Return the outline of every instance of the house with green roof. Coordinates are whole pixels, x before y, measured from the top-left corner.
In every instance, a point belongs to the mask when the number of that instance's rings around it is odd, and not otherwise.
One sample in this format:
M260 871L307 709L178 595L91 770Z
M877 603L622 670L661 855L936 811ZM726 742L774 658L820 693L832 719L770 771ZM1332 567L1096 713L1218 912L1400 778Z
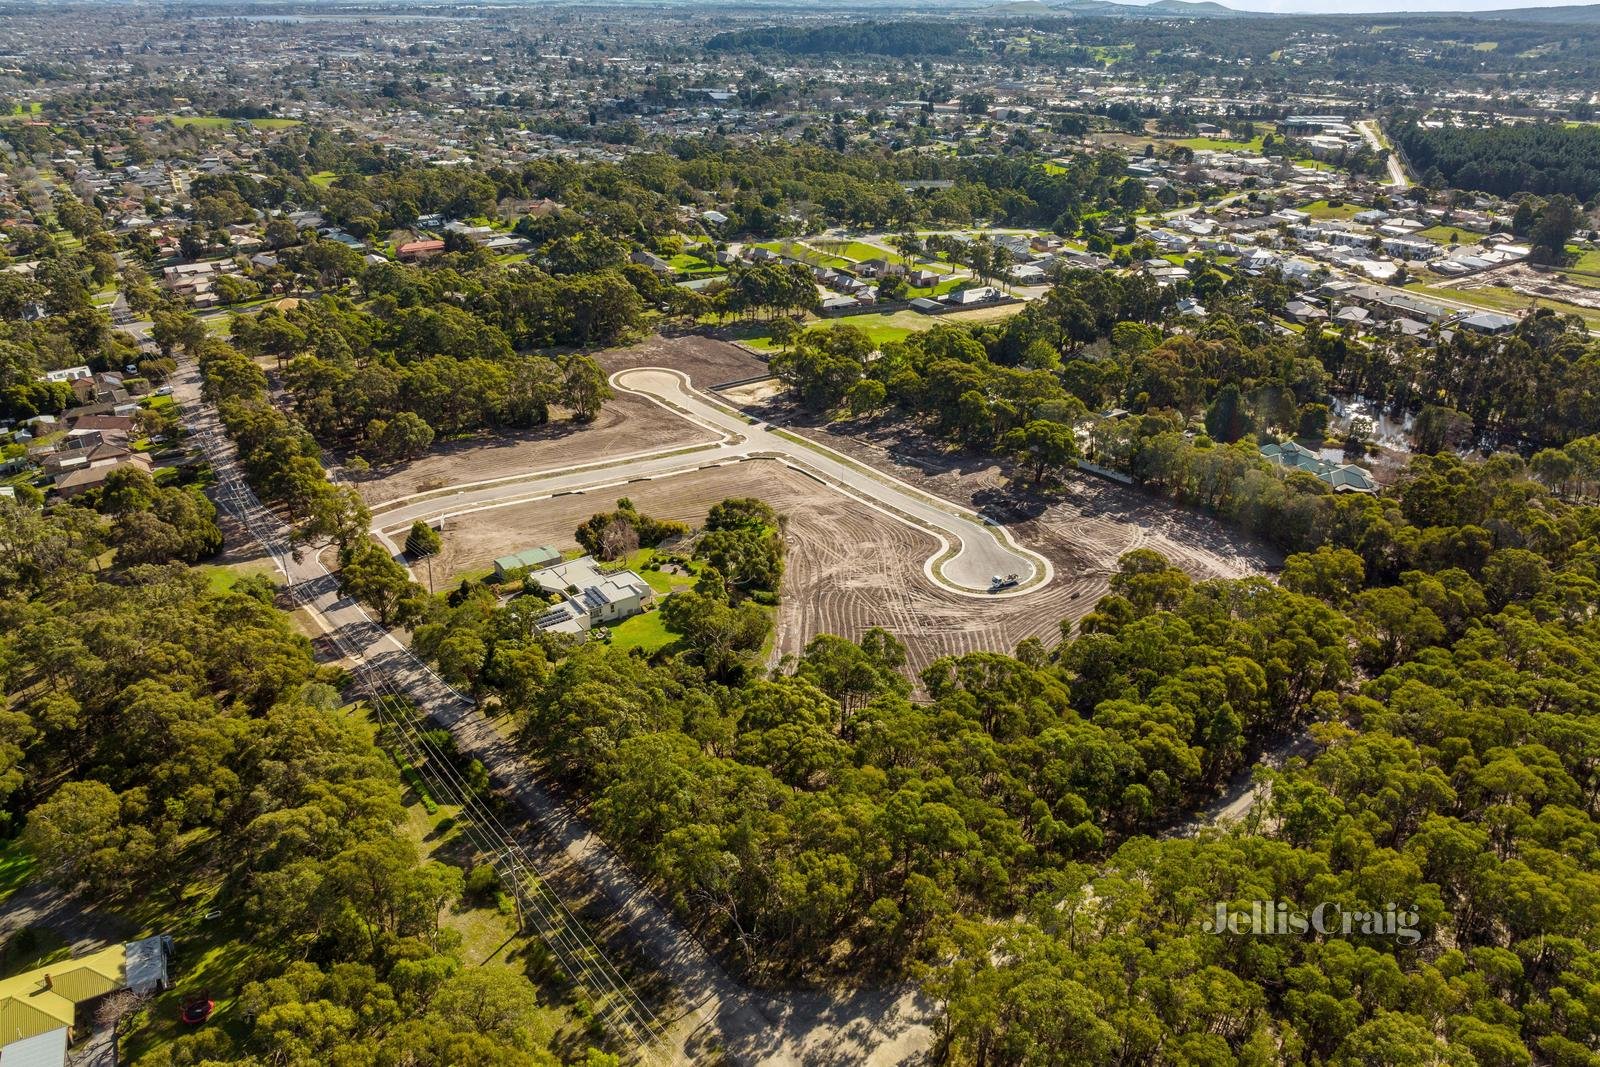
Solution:
M1293 441L1283 442L1271 442L1260 447L1261 456L1277 466L1305 471L1320 479L1339 492L1377 493L1378 487L1368 471L1354 464L1337 464L1323 458L1315 452Z

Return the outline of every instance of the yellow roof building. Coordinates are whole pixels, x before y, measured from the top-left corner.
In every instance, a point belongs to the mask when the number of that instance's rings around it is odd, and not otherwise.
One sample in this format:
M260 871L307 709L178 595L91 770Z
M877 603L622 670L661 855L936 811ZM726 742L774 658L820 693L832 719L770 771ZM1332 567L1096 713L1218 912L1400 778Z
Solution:
M53 1030L74 1025L78 1003L103 996L126 986L126 946L117 945L77 959L62 961L0 981L0 1046Z
M172 946L171 938L161 935L114 946L74 959L61 961L0 981L0 1050L27 1039L65 1028L70 1032L77 1022L77 1006L123 989L145 992L166 987Z

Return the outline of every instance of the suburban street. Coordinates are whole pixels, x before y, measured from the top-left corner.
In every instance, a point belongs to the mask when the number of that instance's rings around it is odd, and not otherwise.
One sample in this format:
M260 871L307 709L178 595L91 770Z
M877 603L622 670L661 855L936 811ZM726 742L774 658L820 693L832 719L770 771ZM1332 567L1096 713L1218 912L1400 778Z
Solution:
M1390 151L1387 161L1389 179L1386 184L1394 188L1404 190L1412 184L1398 156L1385 142L1379 130L1377 120L1362 120L1355 124L1357 128L1376 152Z
M760 459L777 459L883 514L887 520L905 523L933 536L941 547L923 565L929 580L957 592L983 598L1022 595L1048 584L1054 573L1048 559L1018 546L1002 527L990 525L976 513L920 491L887 474L862 465L822 445L762 423L753 423L693 388L680 371L647 367L620 371L611 378L614 388L640 395L721 435L721 443L631 458L612 464L532 472L526 478L435 493L374 508L374 530L390 539L419 519L435 524L484 510L570 493L586 492L648 479L665 478L710 466ZM993 576L1017 576L1016 587L990 594Z

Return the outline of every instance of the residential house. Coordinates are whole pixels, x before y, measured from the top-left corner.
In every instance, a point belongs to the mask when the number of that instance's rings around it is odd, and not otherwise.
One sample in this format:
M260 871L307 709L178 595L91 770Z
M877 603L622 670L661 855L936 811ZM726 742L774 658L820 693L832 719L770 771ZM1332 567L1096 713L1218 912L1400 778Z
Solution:
M56 477L53 489L59 497L67 499L102 486L112 472L127 467L136 467L148 473L152 470L152 463L149 457L142 453L131 453L124 449L118 450L113 446L101 445L98 459L86 459L87 464L64 472ZM122 455L111 455L115 451L120 451Z
M673 274L673 269L668 262L650 251L641 249L630 254L630 262L646 266L652 271L659 274Z
M1376 493L1378 487L1367 470L1352 464L1338 464L1320 457L1317 453L1290 440L1283 443L1272 442L1261 446L1259 450L1261 456L1277 466L1309 472L1340 492Z
M1284 315L1295 322L1305 325L1315 321L1325 321L1328 317L1327 313L1321 308L1302 300L1294 300L1287 303L1284 308Z
M1489 311L1476 311L1459 318L1456 324L1465 329L1478 334L1497 335L1510 332L1519 322L1518 317Z
M443 240L435 239L425 239L402 243L396 250L396 257L403 261L420 261L443 253L445 246Z
M977 286L951 292L946 298L949 303L961 306L968 306L1000 299L1001 295L998 290L990 286Z
M169 988L174 945L171 936L159 935L114 946L78 958L58 961L0 981L0 1062L9 1067L62 1067L67 1061L69 1045L86 1034L94 1005L104 997L126 990L139 994L151 994Z
M604 573L592 557L584 556L568 562L552 565L531 572L529 576L546 593L563 595L565 599L533 623L540 630L580 634L596 625L621 621L648 610L654 604L654 592L643 578L629 570Z

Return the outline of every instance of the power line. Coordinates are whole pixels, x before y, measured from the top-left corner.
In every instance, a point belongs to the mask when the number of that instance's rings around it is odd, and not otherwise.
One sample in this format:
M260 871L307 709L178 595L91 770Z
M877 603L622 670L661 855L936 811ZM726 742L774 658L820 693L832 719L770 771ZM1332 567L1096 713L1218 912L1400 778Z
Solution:
M661 1041L663 1030L655 1013L631 986L589 933L548 886L531 857L450 760L409 717L393 713L387 702L418 707L437 722L436 711L401 691L387 672L374 666L334 628L327 629L329 639L342 656L355 665L358 680L373 699L369 702L389 735L403 744L410 762L436 797L460 808L463 832L512 890L521 924L533 919L533 928L573 984L595 998L596 1016L610 1032L627 1038L646 1062L682 1063L682 1056ZM218 417L212 406L201 421L188 412L187 426L197 437L216 477L214 493L220 504L258 541L286 578L284 590L295 605L317 610L290 570L290 561L299 559L298 551L279 533L277 521L250 489L229 453L231 444L213 423ZM440 702L456 706L448 728L466 721L474 706L411 652L396 644L398 652L444 693ZM387 635L358 604L354 607L368 625Z

